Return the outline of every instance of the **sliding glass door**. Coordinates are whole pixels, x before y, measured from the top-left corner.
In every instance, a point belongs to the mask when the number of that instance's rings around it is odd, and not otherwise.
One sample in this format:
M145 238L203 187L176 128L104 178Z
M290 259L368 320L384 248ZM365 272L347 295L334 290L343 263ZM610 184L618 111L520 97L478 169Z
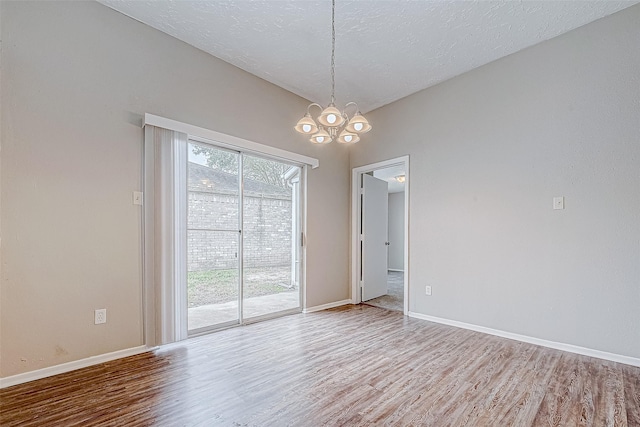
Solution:
M300 219L301 169L297 166L191 141L188 148L189 156L188 166L187 279L188 329L190 335L293 311L299 311L301 306L300 279Z
M187 207L187 275L188 331L203 330L215 326L226 326L238 323L240 318L239 307L240 285L240 260L239 256L241 235L240 196L240 153L189 143Z
M299 184L300 168L272 160L247 155L243 157L243 176L244 180L243 205L243 319L253 319L300 307L300 290L298 276L300 244L299 239Z

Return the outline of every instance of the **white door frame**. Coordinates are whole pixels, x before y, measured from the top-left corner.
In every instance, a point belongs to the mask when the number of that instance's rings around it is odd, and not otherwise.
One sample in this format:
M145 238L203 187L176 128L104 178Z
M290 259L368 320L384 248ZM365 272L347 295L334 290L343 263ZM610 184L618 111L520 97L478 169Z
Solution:
M359 274L361 267L361 256L359 248L360 243L361 209L360 197L361 193L360 184L362 175L376 170L394 166L402 165L405 169L404 214L404 301L403 314L408 316L409 308L409 201L410 189L409 156L408 155L354 168L352 170L351 195L351 297L353 305L361 303L361 298Z

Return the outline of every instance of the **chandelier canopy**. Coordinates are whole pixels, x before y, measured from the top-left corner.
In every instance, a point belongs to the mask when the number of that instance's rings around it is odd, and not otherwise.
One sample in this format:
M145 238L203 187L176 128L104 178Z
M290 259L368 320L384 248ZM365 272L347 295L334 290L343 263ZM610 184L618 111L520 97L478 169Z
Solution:
M304 117L299 120L295 127L295 130L306 135L311 135L310 141L319 144L328 144L337 138L337 142L346 144L358 142L360 139L359 134L368 132L371 128L369 123L359 110L355 102L351 102L347 103L342 111L337 108L335 104L335 0L332 0L332 41L331 64L331 80L332 84L331 101L329 105L325 108L316 103L310 104ZM311 115L310 109L315 106L319 108L321 112L319 116L314 120ZM347 107L355 106L355 113L350 119L346 112Z

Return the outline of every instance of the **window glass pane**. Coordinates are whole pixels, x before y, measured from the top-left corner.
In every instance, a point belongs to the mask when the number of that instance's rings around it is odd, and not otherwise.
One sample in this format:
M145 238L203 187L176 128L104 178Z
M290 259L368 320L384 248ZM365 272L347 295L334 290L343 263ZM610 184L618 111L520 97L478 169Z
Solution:
M243 318L249 318L266 315L300 307L300 290L298 277L299 259L299 245L294 237L299 235L298 197L300 168L276 161L245 155L243 159L244 191L243 196L243 282Z
M238 300L239 296L239 187L238 178L239 154L191 143L189 147L188 180L187 261L188 325L189 332L239 320Z

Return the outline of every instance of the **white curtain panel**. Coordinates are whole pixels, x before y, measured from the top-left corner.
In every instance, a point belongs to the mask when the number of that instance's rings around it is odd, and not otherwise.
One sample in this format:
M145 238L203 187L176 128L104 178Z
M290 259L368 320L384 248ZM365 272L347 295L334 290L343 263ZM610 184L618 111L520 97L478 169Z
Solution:
M144 329L146 345L152 346L170 343L187 338L186 252L187 181L188 135L156 126L146 125L144 147L144 243L143 248L144 282Z

